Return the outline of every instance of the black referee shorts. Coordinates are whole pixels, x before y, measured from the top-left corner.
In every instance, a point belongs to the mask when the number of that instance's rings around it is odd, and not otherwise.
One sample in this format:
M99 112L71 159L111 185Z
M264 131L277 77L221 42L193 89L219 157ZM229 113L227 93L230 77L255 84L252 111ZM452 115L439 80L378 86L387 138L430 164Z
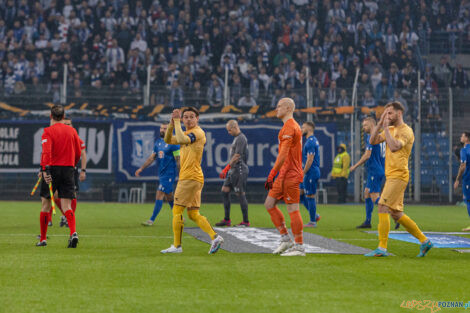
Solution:
M242 193L246 192L246 188L247 180L249 172L248 167L244 166L240 166L230 170L224 181L223 187L224 186L229 187L236 193Z
M52 166L51 168L52 186L53 192L58 191L58 197L68 199L75 199L75 171L74 167L60 166ZM50 200L50 194L48 184L42 179L40 196Z
M74 189L77 194L79 190L79 177L80 175L78 169L79 168L75 168L74 171L74 179L75 189Z

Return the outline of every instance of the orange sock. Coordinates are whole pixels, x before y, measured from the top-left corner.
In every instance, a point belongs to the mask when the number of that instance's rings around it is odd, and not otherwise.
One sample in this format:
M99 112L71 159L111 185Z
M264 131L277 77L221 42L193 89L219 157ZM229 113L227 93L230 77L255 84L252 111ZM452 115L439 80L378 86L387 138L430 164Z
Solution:
M294 236L294 239L295 243L299 244L303 244L303 223L301 215L299 210L295 210L297 211L291 212L289 213L291 221L291 229Z
M284 235L288 233L285 222L285 219L283 214L277 207L273 207L273 208L267 210L271 217L271 219L273 223L276 227L281 235Z

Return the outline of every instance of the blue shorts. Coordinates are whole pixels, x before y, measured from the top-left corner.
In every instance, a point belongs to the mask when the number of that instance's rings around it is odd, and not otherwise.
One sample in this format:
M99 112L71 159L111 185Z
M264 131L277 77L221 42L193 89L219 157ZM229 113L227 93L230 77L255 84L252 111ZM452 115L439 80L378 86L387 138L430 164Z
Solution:
M172 193L174 189L173 186L174 188L175 177L173 176L171 177L160 177L158 189L156 190L161 191L166 194Z
M314 195L316 194L318 178L305 176L304 179L303 183L301 183L299 187L304 190L304 194L307 195Z
M372 174L373 175L368 175L366 184L365 188L368 188L370 193L380 193L385 176Z
M462 185L463 195L466 201L470 201L470 181L462 181Z

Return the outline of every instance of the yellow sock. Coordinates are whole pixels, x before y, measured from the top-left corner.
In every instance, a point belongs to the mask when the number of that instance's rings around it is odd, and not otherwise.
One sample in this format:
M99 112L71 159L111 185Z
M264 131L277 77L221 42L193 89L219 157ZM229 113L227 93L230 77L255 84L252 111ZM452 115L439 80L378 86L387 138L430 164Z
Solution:
M182 214L184 210L184 207L175 204L173 207L173 226L174 242L174 246L176 247L181 246L181 244L182 232L184 227L183 216Z
M210 236L212 240L218 235L216 233L206 218L200 214L198 209L194 209L192 210L188 210L188 215L191 220L195 221L200 228Z
M379 218L378 230L379 242L379 247L385 249L387 249L388 237L390 229L390 221L389 214L387 213L380 213L378 214Z
M406 230L416 238L422 243L424 243L427 239L428 238L424 235L415 222L406 215L403 215L398 221L400 224L404 226Z

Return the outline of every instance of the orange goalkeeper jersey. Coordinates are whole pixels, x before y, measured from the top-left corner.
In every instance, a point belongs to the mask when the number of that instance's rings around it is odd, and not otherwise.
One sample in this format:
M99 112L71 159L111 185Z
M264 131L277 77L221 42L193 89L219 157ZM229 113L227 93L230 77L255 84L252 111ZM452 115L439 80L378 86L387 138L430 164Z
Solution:
M300 183L303 179L302 158L302 135L300 127L296 121L292 118L287 121L286 122L280 131L278 136L279 144L279 152L284 149L288 149L285 161L280 169L278 179L283 179L296 180Z

